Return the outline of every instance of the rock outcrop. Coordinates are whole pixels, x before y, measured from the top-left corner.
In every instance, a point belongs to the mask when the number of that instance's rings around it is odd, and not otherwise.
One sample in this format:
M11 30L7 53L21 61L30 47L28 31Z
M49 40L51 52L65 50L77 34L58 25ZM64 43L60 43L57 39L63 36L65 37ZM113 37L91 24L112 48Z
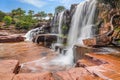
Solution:
M19 42L24 41L24 37L23 37L20 35L8 35L6 36L0 36L0 43L15 42Z

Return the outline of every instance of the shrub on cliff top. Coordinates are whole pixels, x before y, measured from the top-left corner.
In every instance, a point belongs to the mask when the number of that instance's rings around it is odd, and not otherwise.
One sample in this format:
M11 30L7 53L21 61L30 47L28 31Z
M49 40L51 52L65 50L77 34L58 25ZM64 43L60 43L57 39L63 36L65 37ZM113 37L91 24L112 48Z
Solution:
M5 16L3 19L3 23L4 21L6 25L9 26L11 24L12 20L13 19L9 16Z
M16 23L16 29L23 29L28 30L32 25L30 22L20 21Z

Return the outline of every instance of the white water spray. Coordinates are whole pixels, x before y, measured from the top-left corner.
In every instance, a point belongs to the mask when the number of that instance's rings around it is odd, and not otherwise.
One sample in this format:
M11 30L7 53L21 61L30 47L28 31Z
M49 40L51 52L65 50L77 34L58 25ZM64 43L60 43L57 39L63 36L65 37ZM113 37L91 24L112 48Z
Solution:
M88 38L92 37L93 33L92 35L92 26L94 23L94 18L96 7L96 0L87 0L87 1L80 3L77 7L75 14L74 14L72 19L71 26L68 37L68 45L71 46L75 44L77 42L78 42L82 45L83 45L82 40Z
M71 23L71 25L68 37L68 47L67 51L68 50L65 55L61 54L57 57L51 61L47 63L54 63L54 65L61 65L65 66L68 65L72 65L73 63L73 46L77 43L75 42L79 42L82 46L82 40L88 38L92 37L93 33L92 35L92 28L94 20L94 18L96 7L96 0L89 0L85 1L81 3L78 5L76 10L73 16ZM59 29L60 34L61 32L61 28L60 30L62 22L59 21L59 26L60 24ZM62 20L62 16L63 12L61 15L61 19L59 20Z
M26 40L25 38L25 41L32 41L33 37L37 35L38 34L43 33L43 29L45 25L42 26L38 28L33 29L27 32L25 36Z
M58 35L61 36L62 34L62 27L63 21L64 11L60 13L59 14L59 22L58 31ZM57 42L58 43L62 43L62 41L60 37L58 37Z
M54 62L56 62L58 64L71 65L73 62L74 57L73 56L73 47L77 42L81 44L82 45L83 45L82 42L82 40L88 38L92 37L93 33L92 32L92 27L94 23L94 18L96 7L96 0L88 0L84 2L83 2L78 5L76 10L74 14L72 19L71 26L69 33L68 40L68 47L67 51L68 50L65 55L61 55L54 60Z

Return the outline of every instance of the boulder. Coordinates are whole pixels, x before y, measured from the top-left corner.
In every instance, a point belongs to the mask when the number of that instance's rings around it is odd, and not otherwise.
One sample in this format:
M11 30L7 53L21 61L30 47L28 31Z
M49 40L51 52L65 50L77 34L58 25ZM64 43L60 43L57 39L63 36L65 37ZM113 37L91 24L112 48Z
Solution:
M0 43L13 42L19 42L24 41L24 37L23 37L20 35L10 35L8 36L0 36Z
M52 77L52 73L48 72L45 72L41 73L25 73L17 74L14 78L13 80L54 80L53 75Z
M36 35L33 39L32 41L39 44L40 42L43 43L44 46L48 47L52 46L50 45L57 40L57 35L51 34L38 34L40 35Z
M80 59L83 59L84 58L86 53L91 52L93 52L93 48L88 47L84 47L77 45L75 45L74 48L74 62L76 62Z
M90 47L82 46L76 44L73 49L74 49L74 55L73 53L74 59L75 63L76 62L80 59L82 59L86 57L86 55L85 57L86 53L94 52L98 53L96 52L103 52L103 49L99 48Z
M111 42L111 37L110 37L106 35L101 35L99 36L98 36L94 38L84 39L83 41L84 45L89 46L95 47L96 46L106 46L110 44Z
M19 65L19 64L18 60L0 60L0 73L17 73Z

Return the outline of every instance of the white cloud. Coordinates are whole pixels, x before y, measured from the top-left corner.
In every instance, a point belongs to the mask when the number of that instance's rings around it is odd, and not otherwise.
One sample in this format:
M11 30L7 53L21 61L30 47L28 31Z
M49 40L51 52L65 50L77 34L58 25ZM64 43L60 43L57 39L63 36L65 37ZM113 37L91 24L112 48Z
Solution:
M18 0L21 2L25 3L30 4L38 8L40 8L46 5L46 2L39 0Z
M55 1L62 4L63 5L68 8L69 8L71 4L78 3L82 1L85 1L83 0L48 0L51 1Z
M82 1L85 1L83 0L18 0L21 2L25 3L30 4L38 8L40 8L47 5L54 3L54 2L64 6L67 8L69 8L71 4L78 3Z

